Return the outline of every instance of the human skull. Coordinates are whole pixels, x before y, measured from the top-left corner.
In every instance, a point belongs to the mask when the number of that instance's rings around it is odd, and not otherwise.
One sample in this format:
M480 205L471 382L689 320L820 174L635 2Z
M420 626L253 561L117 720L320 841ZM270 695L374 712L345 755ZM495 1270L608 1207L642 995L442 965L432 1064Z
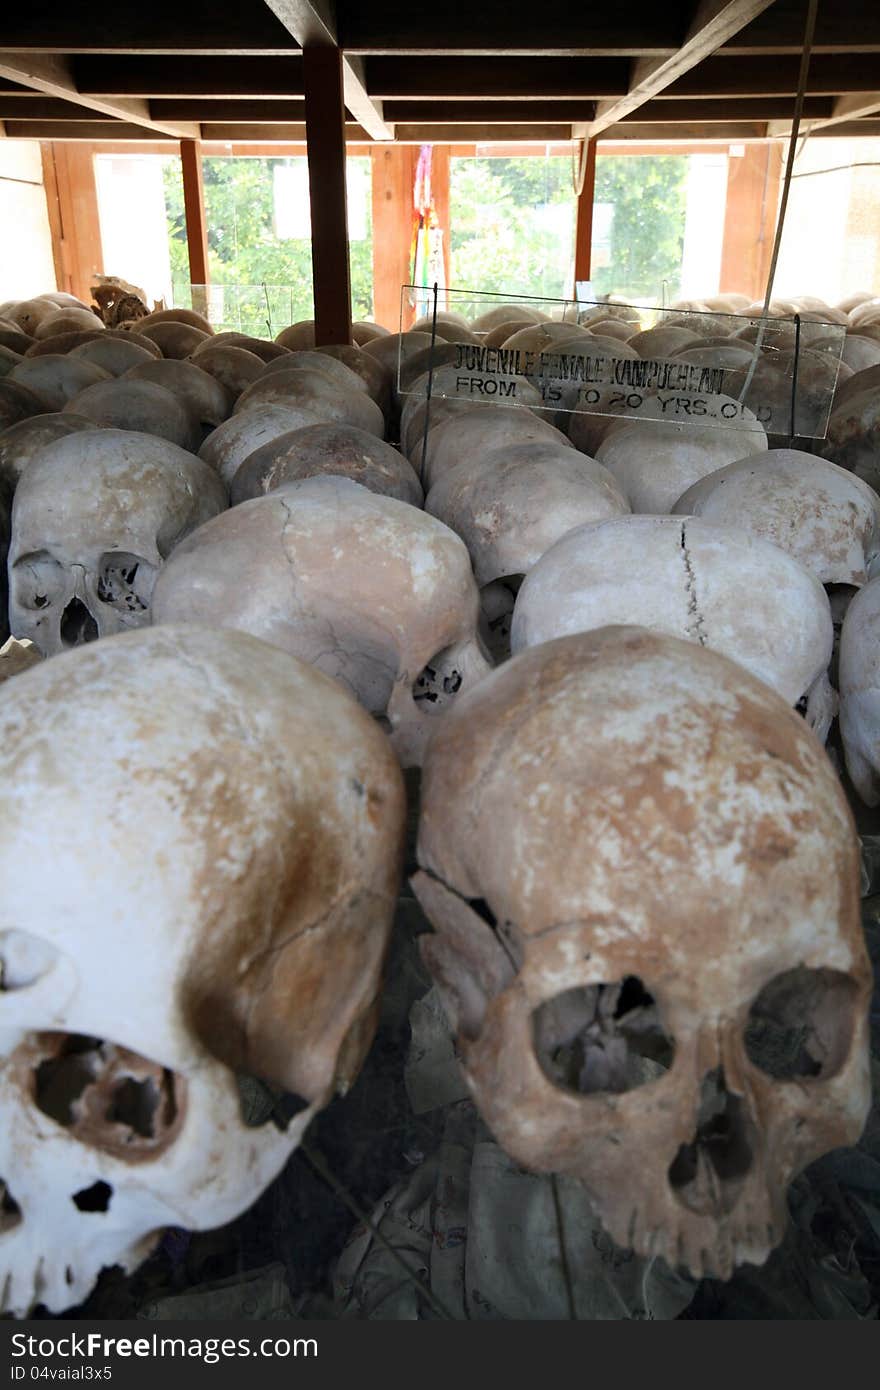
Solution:
M8 681L0 693L2 779L0 873L0 1311L26 1315L37 1302L57 1311L84 1298L103 1265L135 1269L168 1225L205 1230L238 1216L280 1171L314 1114L355 1078L375 1029L376 999L398 886L405 808L401 774L383 736L343 690L318 672L243 634L167 628L125 634L58 657ZM251 1128L243 1120L236 1075L259 1077L300 1104L285 1133L273 1123Z
M840 729L847 769L861 799L869 806L880 804L880 577L876 577L860 591L850 603L841 631L838 670L840 701Z
M688 489L673 507L676 515L699 516L712 523L738 525L784 549L812 571L823 584L863 585L868 565L880 549L880 499L870 486L843 468L797 449L772 449L721 468Z
M634 513L668 514L684 491L705 476L733 462L767 449L767 437L753 414L726 397L717 397L713 407L719 410L729 407L738 411L737 417L728 422L718 418L712 425L698 424L676 413L674 417L669 413L676 408L671 398L662 394L645 402L638 418L611 422L594 455L612 473L627 496ZM689 411L693 402L684 397L684 403Z
M647 627L720 651L765 681L792 705L806 699L806 717L824 742L837 708L827 675L835 636L829 599L815 575L778 547L737 527L716 525L697 518L630 516L576 528L543 555L524 581L517 598L510 634L513 652L561 636L622 621Z
M499 1144L525 1168L571 1175L584 1183L614 1241L703 1275L727 1277L742 1262L762 1263L783 1235L789 1179L820 1154L858 1139L870 1102L867 1014L872 981L859 915L859 842L838 778L813 734L773 691L718 653L643 629L609 627L533 647L500 668L452 710L431 741L425 762L415 890L436 931L421 947L450 1017L469 1090Z
M629 513L629 505L610 473L600 464L568 446L538 439L531 443L506 445L473 455L465 466L451 468L441 475L425 500L425 509L458 533L467 544L480 592L486 642L497 659L509 655L510 620L518 584L544 554L561 536L579 525Z
M153 622L181 621L236 628L277 645L342 681L371 713L388 716L395 749L405 764L417 763L438 715L457 699L457 692L484 677L491 668L476 632L479 598L466 546L448 527L413 506L373 492L346 477L324 476L284 485L235 507L202 528L177 549L155 588L152 611Z
M29 464L15 491L9 559L10 625L16 637L29 639L47 656L77 644L147 623L155 575L180 538L228 506L224 487L208 464L163 439L134 432L102 429L70 434L46 446Z

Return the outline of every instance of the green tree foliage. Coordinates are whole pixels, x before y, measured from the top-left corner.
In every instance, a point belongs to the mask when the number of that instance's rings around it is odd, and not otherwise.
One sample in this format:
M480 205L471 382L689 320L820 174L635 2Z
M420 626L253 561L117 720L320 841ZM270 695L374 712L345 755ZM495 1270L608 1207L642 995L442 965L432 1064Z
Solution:
M666 303L679 297L686 205L687 156L610 156L597 158L595 204L610 204L613 208L610 247L610 264L595 269L592 278L597 293L611 293L633 301L658 302L662 301L664 281Z
M571 159L565 156L461 158L451 160L452 284L458 287L548 297L567 297L573 290L575 196ZM665 280L667 299L676 298L680 279L685 210L686 157L600 157L597 162L595 203L611 205L610 264L593 272L596 293L612 293L634 299L659 300Z
M289 323L313 317L311 247L309 239L278 238L275 228L273 167L290 162L285 158L205 157L202 163L208 231L209 269L212 285L218 287L210 300L217 327L231 327L259 335L274 334ZM179 161L169 159L164 170L165 199L175 300L182 304L190 291L182 183ZM355 319L367 318L372 312L372 243L369 225L366 239L351 242L352 309ZM228 292L220 296L219 287L229 287Z
M554 298L572 295L575 204L571 159L566 156L530 156L515 158L455 158L451 160L451 280L455 287ZM281 157L206 157L203 161L211 284L229 289L211 302L217 325L264 335L294 321L313 317L310 241L279 238L275 233L273 168L289 161ZM592 281L598 293L612 293L637 301L659 301L665 285L666 301L678 297L684 230L687 157L600 156L597 163L595 203L612 207L608 265L595 268ZM164 171L169 243L176 301L188 303L189 277L180 161L168 159ZM372 314L372 235L351 243L352 309L356 320Z

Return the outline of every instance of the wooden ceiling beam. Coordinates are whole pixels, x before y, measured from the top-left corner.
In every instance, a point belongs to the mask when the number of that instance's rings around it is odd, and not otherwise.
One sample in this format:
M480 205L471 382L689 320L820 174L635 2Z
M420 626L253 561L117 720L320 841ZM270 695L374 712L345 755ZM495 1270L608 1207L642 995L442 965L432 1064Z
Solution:
M800 128L803 134L813 134L824 128L839 126L846 123L858 122L863 118L880 114L880 91L875 91L838 97L833 102L831 111L824 117L802 123ZM771 121L769 133L775 137L788 138L791 132L791 119Z
M739 143L767 139L767 123L759 121L742 122L732 121L725 123L719 123L708 126L701 123L676 122L676 123L624 121L606 129L601 138L601 145L607 141L622 142L643 142L652 144L673 143L680 141L693 142Z
M151 117L147 101L141 98L110 98L85 95L77 90L69 59L57 55L37 54L14 54L3 51L0 55L0 77L19 83L54 99L65 100L86 108L96 116L103 116L138 125L178 138L195 138L199 126L175 122L155 122Z
M622 95L628 90L629 60L625 58L596 59L545 57L446 58L430 57L407 59L396 57L372 57L365 60L367 84L372 97L387 100L407 100L424 99L432 101L581 99L596 100Z
M398 143L407 144L438 143L447 144L479 144L491 142L544 144L572 139L570 125L548 124L497 125L488 121L464 125L398 124L395 128L395 138Z
M678 100L654 100L646 103L624 119L642 122L705 122L710 124L749 120L769 122L790 117L794 100L789 97L738 98ZM819 120L831 114L834 101L832 97L807 97L804 102L804 115Z
M161 60L154 57L126 56L115 59L99 56L78 57L73 60L73 73L80 93L107 96L170 98L205 97L228 100L279 97L304 97L302 55L295 53L288 57L213 57L197 63L179 56Z
M596 104L589 101L555 101L533 102L464 101L459 103L410 101L386 103L385 109L388 119L396 123L445 126L474 123L511 124L523 125L528 123L569 125L573 122L591 121Z
M240 101L184 98L180 99L158 99L150 102L150 110L155 118L166 120L193 120L203 123L227 123L272 124L300 123L305 121L305 103L303 99L283 100L276 98ZM3 103L0 98L0 109L10 106L12 102Z
M457 9L453 18L439 7L418 8L405 0L369 0L368 4L348 1L338 16L338 41L347 53L366 55L421 55L472 56L517 54L573 56L662 56L676 52L682 37L677 5L658 5L655 0L629 0L625 6L584 6L556 7L544 12L530 0L481 0L481 4Z
M185 53L195 56L222 55L236 56L250 52L285 54L296 49L295 41L268 9L260 5L222 5L210 0L150 0L150 5L127 8L114 0L89 0L88 6L71 5L68 0L39 0L38 4L17 7L4 12L2 45L5 52L140 54L171 55Z
M699 97L714 98L727 97L796 96L800 64L800 57L776 55L745 58L729 57L722 54L708 58L657 95L658 100ZM877 57L858 55L813 55L810 62L807 92L814 97L875 90L878 82Z
M880 51L880 7L875 0L834 0L819 5L812 46L812 54L862 54ZM806 7L802 0L776 0L772 7L744 28L723 46L724 56L752 57L774 53L799 57L802 51Z
M337 46L337 26L334 0L265 0L265 5L302 48ZM343 54L342 61L343 93L346 110L375 141L391 141L394 137L394 131L384 118L381 100L377 101L368 94L362 61L357 55L351 56Z
M664 58L639 60L634 63L630 89L624 97L599 104L595 118L583 132L584 138L596 138L606 129L623 120L666 87L707 58L771 4L774 0L699 0L683 43L674 55Z

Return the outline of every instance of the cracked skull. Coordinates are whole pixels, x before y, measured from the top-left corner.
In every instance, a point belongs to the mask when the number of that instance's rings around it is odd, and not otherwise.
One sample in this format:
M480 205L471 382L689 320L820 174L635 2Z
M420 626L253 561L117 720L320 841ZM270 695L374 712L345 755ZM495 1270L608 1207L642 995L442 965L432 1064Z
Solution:
M417 763L438 716L462 690L484 677L491 668L477 633L479 596L465 544L446 525L405 502L375 493L347 478L323 476L280 486L264 496L240 504L203 527L180 546L156 583L153 622L183 621L237 628L277 645L342 681L371 713L387 717L396 751L406 765Z
M228 506L225 489L209 465L165 440L135 432L103 429L73 433L48 445L28 467L15 492L9 560L10 626L15 636L30 639L46 657L94 639L147 624L154 580L166 557L183 536Z
M818 740L776 694L724 656L641 628L605 628L545 643L511 659L453 709L430 743L423 772L416 892L435 929L421 944L454 1030L468 1087L498 1142L525 1168L570 1175L584 1183L611 1237L643 1256L657 1254L697 1275L729 1276L738 1263L762 1263L785 1231L787 1183L817 1156L858 1139L870 1102L867 1025L871 978L859 917L859 844L844 794Z
M835 636L829 599L817 577L775 544L735 526L714 524L698 518L627 516L572 530L541 557L520 588L513 616L510 645L515 652L552 638L617 622L637 624L691 640L725 654L765 681L794 705L803 703L807 720L824 742L837 707L827 673Z
M314 1114L355 1078L373 1034L379 985L399 882L405 801L400 770L382 733L340 686L294 658L243 634L168 627L117 636L60 656L6 683L0 695L2 781L0 858L0 1309L23 1314L39 1302L56 1311L83 1299L102 1266L137 1267L169 1224L197 1230L220 1225L242 1212L280 1171ZM244 1073L288 1093L289 1126L244 1123L237 1077Z

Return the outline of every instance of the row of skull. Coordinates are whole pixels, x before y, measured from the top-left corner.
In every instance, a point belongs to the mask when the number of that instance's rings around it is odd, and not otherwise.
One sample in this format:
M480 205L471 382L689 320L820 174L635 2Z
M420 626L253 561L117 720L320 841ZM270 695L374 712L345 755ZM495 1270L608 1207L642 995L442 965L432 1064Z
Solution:
M11 522L12 629L50 655L89 638L158 625L51 661L4 689L9 864L0 937L6 1097L17 1117L3 1160L5 1246L17 1251L4 1299L14 1309L74 1302L106 1262L136 1263L164 1224L213 1225L241 1209L280 1168L316 1109L354 1077L369 1040L399 870L402 798L398 769L380 733L341 687L387 721L402 762L426 762L416 890L437 932L423 946L458 1037L471 1090L500 1141L525 1165L579 1176L616 1239L705 1273L764 1258L781 1233L786 1180L819 1152L857 1137L867 1105L865 1010L868 972L857 915L856 841L843 794L821 747L789 707L808 696L815 728L830 720L831 608L822 584L863 585L876 547L877 496L849 472L801 451L743 449L730 430L710 430L692 498L669 515L633 515L630 487L611 464L585 456L535 412L439 402L410 464L379 437L344 418L268 419L304 386L277 366L282 405L258 395L207 434L198 459L158 433L83 426L35 451L20 472ZM248 1129L239 1118L235 1072L250 1072L302 1098L288 1131ZM36 1217L26 1168L37 1148L50 1173L74 1159L83 1184L60 1198L50 1229ZM486 646L515 587L511 658L492 673ZM380 415L400 418L401 440L425 402L387 385ZM58 874L36 890L31 865L49 825ZM141 904L158 882L161 901L145 922ZM96 881L112 892L96 926Z

